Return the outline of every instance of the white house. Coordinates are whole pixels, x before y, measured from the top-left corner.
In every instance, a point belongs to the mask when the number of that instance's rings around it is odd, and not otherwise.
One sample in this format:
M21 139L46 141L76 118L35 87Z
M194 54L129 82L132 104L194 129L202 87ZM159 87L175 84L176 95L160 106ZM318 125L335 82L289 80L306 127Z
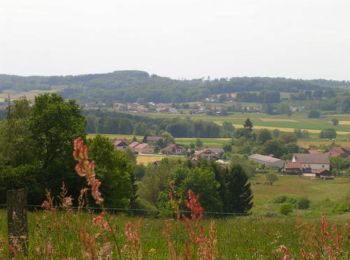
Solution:
M329 158L327 154L294 154L292 160L292 162L296 162L300 163L302 167L304 172L314 173L324 169L330 171L330 162Z

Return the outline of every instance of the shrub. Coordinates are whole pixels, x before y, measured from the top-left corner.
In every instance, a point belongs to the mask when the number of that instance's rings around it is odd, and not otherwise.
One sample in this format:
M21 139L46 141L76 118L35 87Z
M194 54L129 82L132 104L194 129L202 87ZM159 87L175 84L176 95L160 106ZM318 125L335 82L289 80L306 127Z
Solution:
M320 112L315 110L313 110L309 112L308 117L309 118L320 118Z
M290 203L285 203L281 204L281 205L279 209L279 212L283 215L288 215L293 212L294 205Z
M321 130L320 135L319 134L320 138L328 139L332 139L336 138L336 136L337 134L335 129L331 128L327 129L325 129Z
M282 203L287 202L285 201L289 198L287 196L283 195L281 196L276 197L273 201L275 203Z
M300 209L308 209L310 205L310 200L307 198L300 198L297 202L297 208Z
M346 203L342 202L343 203L338 203L334 206L333 211L334 213L338 213L338 214L350 212L350 205Z
M276 197L273 201L273 203L282 204L280 203L285 203L292 204L294 206L298 203L297 199L291 197L285 196L287 195L283 195L281 196Z

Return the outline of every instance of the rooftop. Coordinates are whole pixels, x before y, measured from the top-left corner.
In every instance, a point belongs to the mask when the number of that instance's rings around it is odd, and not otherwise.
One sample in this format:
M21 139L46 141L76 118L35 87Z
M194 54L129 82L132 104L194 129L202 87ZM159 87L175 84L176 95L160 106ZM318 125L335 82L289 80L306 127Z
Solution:
M258 154L252 154L254 155L250 155L249 158L250 159L262 161L272 163L276 162L280 162L282 160L271 156L269 156Z
M329 158L327 154L294 154L293 157L293 161L305 164L329 164Z

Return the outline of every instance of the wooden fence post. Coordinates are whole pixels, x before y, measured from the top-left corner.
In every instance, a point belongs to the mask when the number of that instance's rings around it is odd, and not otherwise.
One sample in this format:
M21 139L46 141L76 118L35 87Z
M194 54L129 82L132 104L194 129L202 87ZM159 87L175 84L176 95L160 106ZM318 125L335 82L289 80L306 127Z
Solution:
M23 254L27 254L28 238L27 210L27 191L24 189L19 189L15 190L7 190L7 209L8 231L9 245L14 252L20 252Z

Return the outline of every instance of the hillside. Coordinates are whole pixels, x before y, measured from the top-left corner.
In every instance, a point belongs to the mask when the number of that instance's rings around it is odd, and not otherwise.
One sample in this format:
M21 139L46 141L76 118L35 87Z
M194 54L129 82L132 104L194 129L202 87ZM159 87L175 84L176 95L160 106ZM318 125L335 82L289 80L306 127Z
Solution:
M85 102L100 102L110 103L118 101L123 102L149 101L156 102L185 102L202 100L210 95L223 93L255 91L273 91L295 93L302 91L306 91L323 90L350 87L350 82L322 80L300 80L281 78L260 78L238 77L226 79L202 80L204 79L178 80L149 74L142 71L116 71L111 73L78 75L74 76L30 76L0 75L0 92L13 91L48 90L57 90L66 98L73 98Z

